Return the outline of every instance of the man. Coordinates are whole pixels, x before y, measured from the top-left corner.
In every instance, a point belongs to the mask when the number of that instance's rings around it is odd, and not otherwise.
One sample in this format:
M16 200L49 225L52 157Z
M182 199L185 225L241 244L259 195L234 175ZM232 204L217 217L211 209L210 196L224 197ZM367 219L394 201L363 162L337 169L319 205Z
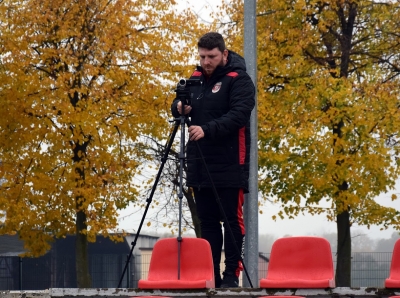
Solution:
M245 62L243 58L236 53L226 49L224 39L219 33L209 32L201 37L198 42L198 50L200 58L200 64L192 75L190 79L200 79L202 85L190 87L191 97L191 105L184 104L183 112L180 98L175 99L171 107L172 113L176 118L183 114L188 114L192 122L188 129L189 135L189 141L187 147L187 186L193 188L198 213L201 223L201 234L203 238L209 241L212 251L216 283L216 287L238 287L238 277L242 269L241 258L243 251L244 237L245 233L242 207L244 200L244 193L248 192L250 136L250 127L249 120L255 104L255 88L253 82L246 72ZM221 281L220 268L221 253L223 242L225 253L225 270ZM211 176L210 180L195 141L198 143ZM218 198L213 193L212 184L216 187ZM218 199L221 203L224 212L220 212ZM224 222L224 238L222 233L221 222ZM228 223L233 234L229 232ZM226 215L227 224L223 213Z

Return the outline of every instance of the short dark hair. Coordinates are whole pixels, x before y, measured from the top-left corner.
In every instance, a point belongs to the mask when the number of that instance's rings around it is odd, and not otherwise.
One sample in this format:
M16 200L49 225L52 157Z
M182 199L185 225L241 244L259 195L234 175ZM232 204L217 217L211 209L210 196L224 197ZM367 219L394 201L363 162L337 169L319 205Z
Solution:
M220 34L216 32L209 32L200 37L200 38L198 42L198 47L203 48L207 48L205 49L211 50L217 47L222 53L225 49L226 49L224 40L221 34Z

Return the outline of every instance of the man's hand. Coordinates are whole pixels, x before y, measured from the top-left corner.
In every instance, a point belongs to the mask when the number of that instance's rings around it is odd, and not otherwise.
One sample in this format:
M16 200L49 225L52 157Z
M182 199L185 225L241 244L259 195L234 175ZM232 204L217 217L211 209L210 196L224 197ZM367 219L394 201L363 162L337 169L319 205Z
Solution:
M185 105L184 108L184 113L185 115L190 113L190 112L192 108L191 106L187 105ZM177 109L180 115L181 113L182 115L182 103L180 100L177 104Z
M188 128L189 135L189 139L192 141L196 141L204 137L204 133L203 129L199 126L197 126L193 125Z

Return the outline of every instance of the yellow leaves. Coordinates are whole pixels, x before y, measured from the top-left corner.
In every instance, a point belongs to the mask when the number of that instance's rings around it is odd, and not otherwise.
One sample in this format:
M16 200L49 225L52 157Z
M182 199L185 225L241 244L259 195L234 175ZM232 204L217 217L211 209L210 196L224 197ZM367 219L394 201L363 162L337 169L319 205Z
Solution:
M172 6L172 1L152 1L151 7L138 0L134 5L129 1L88 1L86 10L77 2L54 0L35 1L28 0L17 10L11 10L9 15L0 12L3 28L1 37L2 45L2 66L0 73L3 84L0 93L0 150L2 162L0 177L4 178L8 187L0 197L0 207L7 212L4 231L13 232L25 229L22 237L35 254L44 252L43 243L49 240L44 236L37 235L40 240L37 245L29 240L31 230L43 231L60 237L74 230L76 212L81 209L86 215L87 235L92 241L96 234L116 227L116 209L124 207L138 195L132 178L141 171L138 165L150 156L139 145L142 135L149 134L155 139L162 139L169 126L165 115L169 115L169 105L173 98L173 83L192 67L186 63L195 47L200 28L194 21L196 16L190 12L180 15ZM180 51L183 43L186 51ZM186 26L175 26L182 23Z
M397 57L399 50L398 42L388 45L389 36L376 36L374 31L385 22L376 21L379 13L387 9L387 4L367 7L358 6L356 24L352 36L346 35L348 28L342 27L343 23L338 22L338 14L348 12L347 2L326 1L323 7L318 7L318 2L258 1L258 8L267 13L258 19L258 55L259 166L267 177L259 183L265 195L278 197L285 208L283 212L290 216L297 214L296 204L303 202L311 205L324 198L332 198L334 203L340 205L340 211L348 207L354 210L363 205L363 200L371 199L392 185L400 173L400 169L394 162L400 149L395 142L389 142L388 136L397 136L399 126L397 90L400 86L398 80L389 79L397 76L397 72L387 63L384 69L377 61L386 57ZM384 32L398 32L398 27L386 20ZM364 209L365 214L374 213L371 205ZM352 38L346 48L342 38ZM392 3L394 14L399 4ZM381 58L371 59L368 53ZM371 21L370 16L376 14L377 18ZM374 37L368 40L367 36Z

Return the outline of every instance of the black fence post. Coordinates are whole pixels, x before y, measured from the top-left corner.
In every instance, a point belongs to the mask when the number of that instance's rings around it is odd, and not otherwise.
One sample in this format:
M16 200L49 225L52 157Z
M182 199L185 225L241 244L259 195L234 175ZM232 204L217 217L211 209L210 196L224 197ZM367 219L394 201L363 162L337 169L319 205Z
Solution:
M23 291L22 290L22 263L23 261L21 257L19 257L19 290Z
M126 263L127 262L128 262L127 267L127 276L126 274L127 280L127 286L125 287L130 288L130 277L131 273L129 259L129 255L127 255Z

